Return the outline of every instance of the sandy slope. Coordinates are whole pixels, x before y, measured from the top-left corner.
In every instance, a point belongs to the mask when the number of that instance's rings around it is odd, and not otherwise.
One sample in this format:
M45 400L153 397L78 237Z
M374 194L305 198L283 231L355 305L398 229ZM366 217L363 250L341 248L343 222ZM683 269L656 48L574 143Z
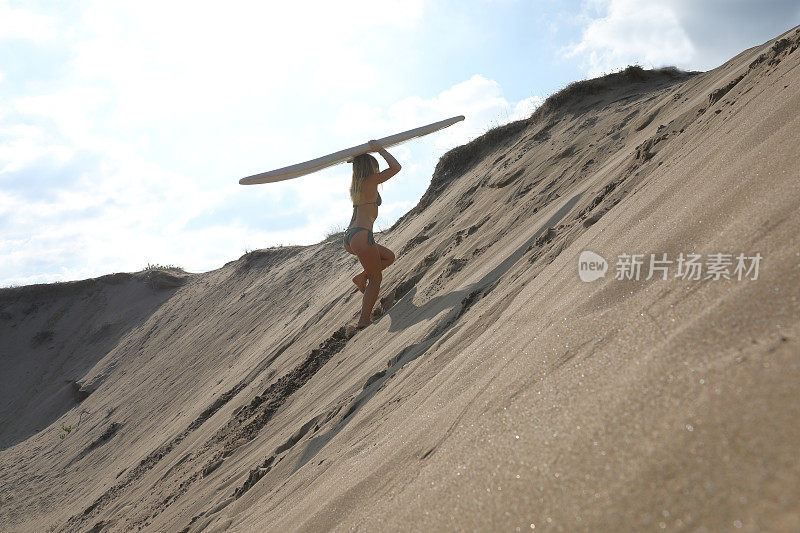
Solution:
M64 290L52 285L0 291L0 353L4 367L0 471L0 529L14 531L230 531L360 529L472 529L639 530L653 528L787 530L800 529L798 445L800 354L800 191L797 153L800 100L800 33L793 29L777 47L773 41L744 52L713 71L689 76L668 71L612 77L576 88L526 121L503 127L443 158L421 203L377 240L398 252L398 259L384 274L385 313L373 326L351 336L360 300L349 281L357 267L336 239L311 246L259 250L205 274L166 273L159 284L134 274L109 283L101 278ZM626 280L613 279L618 254L742 253L763 256L758 280L674 279ZM578 255L591 249L611 263L605 278L586 284L577 277ZM65 439L58 439L61 423L77 425Z

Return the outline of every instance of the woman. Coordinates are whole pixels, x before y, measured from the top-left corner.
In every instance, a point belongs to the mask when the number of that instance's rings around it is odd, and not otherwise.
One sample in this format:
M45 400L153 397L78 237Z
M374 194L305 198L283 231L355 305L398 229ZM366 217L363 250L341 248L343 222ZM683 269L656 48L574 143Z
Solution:
M371 140L369 144L373 151L379 152L390 166L380 173L378 162L372 155L364 154L352 158L353 168L350 195L353 202L353 213L349 226L344 235L344 247L348 252L357 256L364 270L352 279L358 290L364 294L361 313L356 328L361 329L371 324L370 316L377 298L382 278L381 272L395 260L394 252L385 247L375 243L372 229L373 223L378 214L378 207L382 202L376 187L401 171L401 166L394 157L390 154L375 140Z

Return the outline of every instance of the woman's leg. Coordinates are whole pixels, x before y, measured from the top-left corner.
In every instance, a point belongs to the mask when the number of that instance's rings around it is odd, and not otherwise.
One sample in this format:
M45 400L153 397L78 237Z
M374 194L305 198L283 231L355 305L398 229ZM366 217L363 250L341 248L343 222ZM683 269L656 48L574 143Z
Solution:
M357 327L363 327L370 324L370 316L377 298L382 278L380 255L377 245L371 245L367 243L367 232L365 231L355 235L351 241L350 246L356 253L363 267L366 274L367 283L362 302L362 311L358 322Z
M380 267L381 271L391 265L395 259L395 254L389 249L379 244L375 244L378 248L380 259ZM360 292L364 292L366 287L367 277L366 271L365 270L356 275L352 280Z

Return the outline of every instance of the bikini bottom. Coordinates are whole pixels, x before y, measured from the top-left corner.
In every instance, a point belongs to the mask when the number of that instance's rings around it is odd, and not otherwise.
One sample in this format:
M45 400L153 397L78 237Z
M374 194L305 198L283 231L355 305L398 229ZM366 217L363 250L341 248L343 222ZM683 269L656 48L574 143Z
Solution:
M367 240L368 244L373 245L375 244L374 238L373 231L368 228L360 227L350 227L345 231L343 240L345 245L349 246L351 241L355 234L362 230L368 231L368 236Z

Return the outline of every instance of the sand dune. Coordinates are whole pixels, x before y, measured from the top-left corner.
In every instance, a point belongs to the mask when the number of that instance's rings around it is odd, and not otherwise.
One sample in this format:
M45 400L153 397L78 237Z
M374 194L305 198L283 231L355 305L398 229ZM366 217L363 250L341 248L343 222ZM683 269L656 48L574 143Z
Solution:
M705 73L634 69L572 85L549 99L531 118L498 128L442 157L421 202L376 240L397 252L397 261L384 272L379 315L367 330L353 331L361 299L349 279L360 269L335 237L315 245L256 250L211 272L154 271L0 290L0 401L0 531L98 531L477 530L653 530L800 530L800 467L797 462L800 412L800 160L797 156L800 126L800 29L794 29ZM588 249L608 261L606 276L588 283L579 279L578 257ZM699 254L705 268L700 279L676 277L680 255ZM616 279L624 254L644 257L640 279ZM737 255L761 258L758 273L735 271ZM646 279L652 253L669 270Z

